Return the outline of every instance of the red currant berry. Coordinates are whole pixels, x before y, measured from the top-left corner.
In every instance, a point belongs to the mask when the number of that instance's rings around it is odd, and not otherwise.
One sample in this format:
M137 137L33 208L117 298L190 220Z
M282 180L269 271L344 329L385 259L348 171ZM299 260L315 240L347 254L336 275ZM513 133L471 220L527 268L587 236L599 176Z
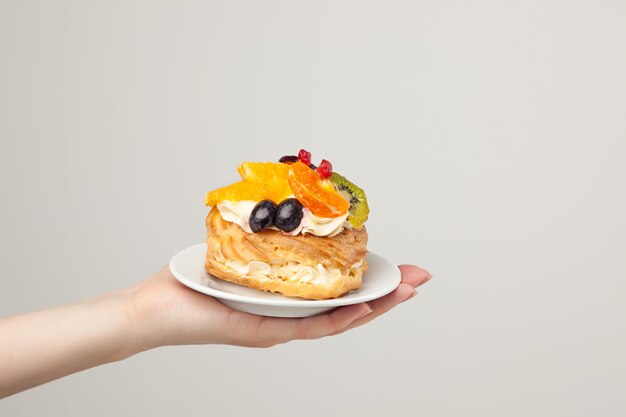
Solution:
M332 172L332 164L328 161L324 159L323 159L318 167L317 166L317 171L320 175L322 179L327 179L331 176Z
M299 152L298 157L299 160L307 166L311 164L311 153L303 149L302 148Z

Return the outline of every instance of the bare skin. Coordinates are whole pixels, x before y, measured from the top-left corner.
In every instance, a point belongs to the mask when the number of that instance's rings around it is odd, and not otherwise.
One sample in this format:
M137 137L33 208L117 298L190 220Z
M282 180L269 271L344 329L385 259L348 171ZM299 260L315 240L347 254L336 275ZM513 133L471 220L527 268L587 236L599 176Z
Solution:
M306 318L273 318L253 315L234 310L213 298L189 289L175 280L167 268L130 288L106 294L96 298L63 306L6 318L0 320L0 398L5 397L64 376L103 364L121 360L143 351L166 345L205 344L225 344L257 348L268 347L298 339L312 339L338 334L367 323L415 295L415 288L429 280L432 276L425 270L409 265L401 265L402 282L392 293L371 302L342 307L318 316Z

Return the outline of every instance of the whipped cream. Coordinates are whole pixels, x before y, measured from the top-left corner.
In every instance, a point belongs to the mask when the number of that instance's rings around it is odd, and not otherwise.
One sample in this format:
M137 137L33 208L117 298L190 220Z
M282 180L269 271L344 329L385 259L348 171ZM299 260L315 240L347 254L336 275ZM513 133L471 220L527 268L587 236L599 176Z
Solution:
M342 274L340 269L334 268L327 268L320 264L313 266L290 262L286 264L269 264L265 262L254 260L246 263L240 260L228 260L225 265L229 268L241 275L248 275L263 280L278 278L293 282L303 282L315 285L327 285L328 283L341 278ZM359 262L352 265L351 269L358 268L363 262Z
M332 218L327 218L316 216L308 209L304 207L302 221L298 227L287 234L291 235L304 234L308 233L317 236L326 236L331 237L340 233L346 228L352 227L347 220L348 213L338 217ZM218 204L217 207L223 219L230 222L238 224L242 229L248 233L252 233L249 224L250 215L257 202L249 200L241 201L224 201ZM280 230L274 227L270 227L275 230Z

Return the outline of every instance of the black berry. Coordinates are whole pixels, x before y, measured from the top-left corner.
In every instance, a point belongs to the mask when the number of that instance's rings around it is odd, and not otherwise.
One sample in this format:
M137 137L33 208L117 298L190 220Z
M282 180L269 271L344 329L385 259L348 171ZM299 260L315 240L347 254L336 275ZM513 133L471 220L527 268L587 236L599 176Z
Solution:
M255 233L263 230L271 226L277 210L277 205L273 201L269 200L263 200L256 204L252 211L250 215L249 222L250 229Z
M288 155L281 157L278 162L290 164L293 163L298 162L298 156L292 155Z
M299 226L303 216L303 206L296 198L291 198L283 201L278 205L274 219L274 225L281 230L285 232L291 232Z

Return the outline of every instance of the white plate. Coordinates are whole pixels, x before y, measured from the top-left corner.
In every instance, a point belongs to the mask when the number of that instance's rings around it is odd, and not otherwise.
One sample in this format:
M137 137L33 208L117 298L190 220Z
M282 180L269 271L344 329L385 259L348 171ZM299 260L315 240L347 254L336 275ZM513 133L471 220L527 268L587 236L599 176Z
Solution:
M197 291L213 296L225 304L237 310L259 315L281 317L309 317L342 306L370 301L381 297L391 292L399 285L401 278L400 272L397 266L380 256L370 252L367 256L368 269L363 278L363 283L361 288L337 299L321 300L310 300L288 297L278 294L256 290L219 279L207 273L204 268L206 249L206 244L202 243L190 247L181 251L172 258L169 265L172 274L183 284Z

